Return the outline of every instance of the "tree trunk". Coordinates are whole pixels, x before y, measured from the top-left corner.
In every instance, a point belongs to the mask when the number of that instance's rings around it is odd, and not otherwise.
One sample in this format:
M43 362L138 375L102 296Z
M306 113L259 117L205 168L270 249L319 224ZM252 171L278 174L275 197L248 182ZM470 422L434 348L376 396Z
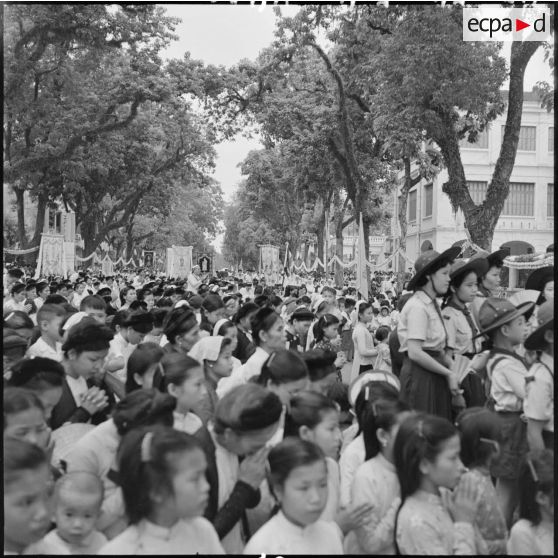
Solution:
M132 252L134 247L134 243L133 232L134 222L132 218L129 223L125 228L126 234L126 261L129 261L132 256Z
M399 221L401 234L399 246L403 252L406 252L407 218L407 209L408 197L410 189L420 182L421 178L420 175L413 179L412 180L411 167L411 162L409 157L403 157L404 167L404 181L400 196L400 202L398 206L398 219ZM399 270L406 270L407 266L407 262L401 254L399 257Z
M27 249L27 239L25 229L25 223L24 200L24 194L25 190L15 187L13 187L16 196L17 214L17 221L18 241L20 245L20 249Z
M35 230L31 245L35 246L40 244L41 234L43 233L45 221L45 214L48 202L48 198L43 194L39 194L37 200L37 213L35 223Z
M523 105L523 89L524 75L527 64L540 45L536 42L527 42L523 43L513 42L511 51L510 80L507 117L503 140L492 178L488 186L486 198L482 205L476 206L469 195L458 145L450 114L442 115L444 131L439 144L447 166L449 180L443 185L442 190L447 193L454 209L461 208L465 219L465 226L469 232L472 241L481 248L491 251L494 231L509 192L509 181L515 162L521 124Z
M88 257L96 248L95 222L91 219L87 218L82 221L81 226L81 232L84 243L84 257Z

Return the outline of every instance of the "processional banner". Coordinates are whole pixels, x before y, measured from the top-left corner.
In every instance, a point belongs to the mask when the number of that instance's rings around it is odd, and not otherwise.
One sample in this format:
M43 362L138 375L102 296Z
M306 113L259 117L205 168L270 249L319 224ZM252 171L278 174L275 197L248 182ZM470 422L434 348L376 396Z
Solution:
M65 255L65 248L64 235L60 234L42 233L37 268L36 266L35 280L41 276L56 275L65 277L67 274L67 265Z
M279 248L271 245L262 245L260 248L260 267L259 272L264 275L267 284L276 284L281 282L281 264L279 254Z
M183 246L174 246L167 248L167 273L168 277L181 278L187 278L191 271L192 265L192 246L185 247Z

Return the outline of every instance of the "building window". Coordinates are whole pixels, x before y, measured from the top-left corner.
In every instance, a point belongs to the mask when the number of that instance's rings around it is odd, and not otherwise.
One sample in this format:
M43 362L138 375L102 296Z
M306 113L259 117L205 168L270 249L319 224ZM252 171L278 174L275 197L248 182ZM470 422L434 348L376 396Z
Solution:
M548 151L550 152L554 152L554 127L549 127L548 136Z
M520 151L536 151L536 126L521 126L519 135L518 148L516 148ZM504 136L505 128L502 124L502 142Z
M433 206L433 184L428 184L424 186L424 198L425 202L424 213L424 217L428 217L432 216Z
M475 142L471 143L467 140L467 136L460 140L459 144L461 148L476 149L488 149L488 129L484 128L486 129L478 134Z
M417 206L417 192L416 190L409 192L408 208L409 206L408 217L409 222L415 222L416 220Z
M510 187L509 194L505 201L504 206L502 211L502 215L509 216L534 216L534 183L510 183Z
M554 185L553 183L549 183L547 187L547 217L554 217Z
M470 194L473 201L477 206L483 203L486 197L487 187L488 183L485 181L467 181L466 183Z

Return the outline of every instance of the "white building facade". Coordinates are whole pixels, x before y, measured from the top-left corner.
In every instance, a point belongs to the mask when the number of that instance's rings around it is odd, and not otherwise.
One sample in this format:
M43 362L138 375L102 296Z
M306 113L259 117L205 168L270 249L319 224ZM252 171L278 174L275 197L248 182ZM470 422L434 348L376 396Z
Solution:
M544 252L553 243L554 229L554 114L541 107L537 96L533 93L525 93L519 143L514 166L510 179L510 191L494 233L492 251L502 247L509 247L512 255ZM449 176L444 169L432 182L422 181L410 190L407 207L407 220L406 254L413 262L420 253L428 249L443 251L456 242L466 239L463 214L461 209L454 213L448 196L442 192L442 186ZM475 203L481 203L485 199L487 186L491 179L499 153L504 132L505 114L491 123L488 129L472 144L464 140L461 144L461 156L470 193ZM399 246L400 228L397 214L400 201L400 187L394 194L394 208L391 226L391 235L386 242L386 253L392 252Z

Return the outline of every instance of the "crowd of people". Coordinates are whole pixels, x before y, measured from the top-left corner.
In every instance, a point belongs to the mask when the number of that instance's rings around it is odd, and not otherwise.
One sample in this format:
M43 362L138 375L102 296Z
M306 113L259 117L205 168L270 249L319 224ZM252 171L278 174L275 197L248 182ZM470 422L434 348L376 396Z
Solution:
M465 261L456 247L442 252L426 251L417 259L413 276L401 292L389 274L376 282L366 302L353 288L336 289L325 281L298 285L265 285L265 280L203 276L196 267L188 278L176 279L140 269L108 277L90 270L70 276L29 279L21 268L5 269L3 314L4 438L4 554L345 554L542 555L554 552L553 267L533 270L524 288L508 298L497 297L504 252L479 252Z

